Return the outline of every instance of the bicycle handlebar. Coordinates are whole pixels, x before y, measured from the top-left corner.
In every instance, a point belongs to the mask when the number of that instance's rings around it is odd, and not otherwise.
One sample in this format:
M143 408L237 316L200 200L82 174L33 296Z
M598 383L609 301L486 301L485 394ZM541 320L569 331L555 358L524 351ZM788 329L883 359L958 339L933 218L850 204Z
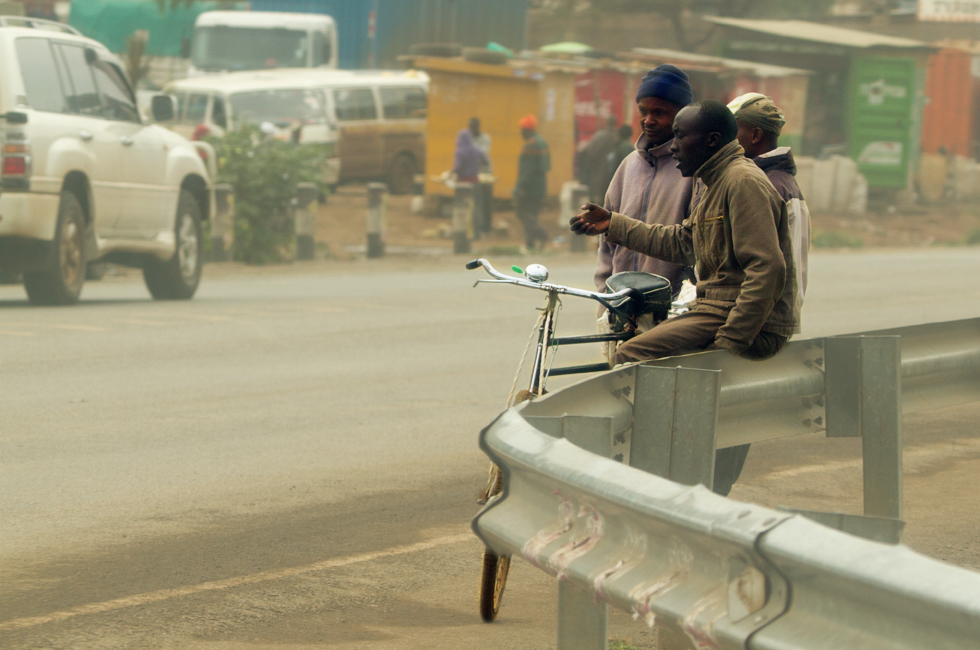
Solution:
M536 282L500 273L484 257L471 261L466 264L466 269L473 270L481 266L496 280L477 280L477 283L507 283L535 289L586 298L595 300L611 310L619 311L612 307L609 302L633 295L634 289L626 289L613 293L604 293L582 290L546 282Z

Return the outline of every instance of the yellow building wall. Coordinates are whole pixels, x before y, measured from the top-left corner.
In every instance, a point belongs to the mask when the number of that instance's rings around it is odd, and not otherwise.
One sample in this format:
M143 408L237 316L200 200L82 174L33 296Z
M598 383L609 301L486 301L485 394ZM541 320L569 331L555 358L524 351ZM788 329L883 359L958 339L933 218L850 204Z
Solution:
M496 197L510 198L517 178L518 161L523 142L518 124L520 118L529 113L537 115L539 122L539 132L550 146L552 169L548 176L549 195L557 196L563 183L572 179L574 148L574 75L566 73L536 73L501 65L489 65L446 59L426 59L416 61L417 67L425 70L430 76L427 130L426 179L425 192L429 194L450 195L452 190L431 178L453 169L455 142L459 130L466 128L471 117L479 117L483 131L491 136L491 162L497 181L493 190Z

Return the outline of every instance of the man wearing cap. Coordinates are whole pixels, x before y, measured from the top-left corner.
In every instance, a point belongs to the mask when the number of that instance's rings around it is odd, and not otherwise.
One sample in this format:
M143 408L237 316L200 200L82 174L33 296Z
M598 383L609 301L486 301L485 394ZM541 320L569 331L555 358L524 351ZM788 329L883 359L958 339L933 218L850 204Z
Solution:
M783 113L770 98L759 93L748 93L731 101L728 106L734 115L738 126L737 139L745 151L745 156L753 160L764 172L786 204L789 229L792 243L798 284L800 290L796 297L799 303L796 308L801 310L807 283L808 253L810 245L810 215L803 196L795 179L797 169L790 147L778 147L778 138L785 123Z
M672 125L678 111L692 102L693 95L687 74L673 65L662 65L644 75L635 98L641 118L642 132L635 144L635 150L622 161L615 173L605 195L604 206L607 210L650 224L679 225L690 213L693 194L693 179L683 177L671 155L670 149L673 139ZM598 290L605 290L605 282L612 274L624 271L639 271L661 275L669 280L675 296L685 275L685 267L650 257L609 241L603 236L599 243L598 261L594 279Z
M533 250L539 241L542 248L550 239L547 233L538 223L538 215L547 190L546 176L550 168L550 155L548 145L537 132L537 118L529 113L518 122L524 142L519 161L517 182L513 194L516 215L524 226L526 246L528 250Z

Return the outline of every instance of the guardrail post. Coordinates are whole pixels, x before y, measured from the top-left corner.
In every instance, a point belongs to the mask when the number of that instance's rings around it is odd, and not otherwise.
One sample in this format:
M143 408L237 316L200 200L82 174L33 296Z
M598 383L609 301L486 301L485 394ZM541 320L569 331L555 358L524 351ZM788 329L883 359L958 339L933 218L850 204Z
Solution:
M700 483L711 489L713 481L721 371L639 365L636 370L633 423L630 456L630 466L691 486Z
M864 514L901 520L903 508L903 481L901 391L901 336L896 336L827 337L825 345L826 363L825 383L827 435L834 437L862 436L864 483Z
M474 184L466 182L459 182L455 184L452 224L454 248L453 252L457 254L469 253L471 249L469 235L472 225L474 202Z
M385 245L383 236L386 220L387 194L387 187L384 183L374 182L368 184L367 190L368 194L367 223L367 258L377 258L385 255Z
M296 191L296 203L294 213L294 229L296 240L296 259L301 260L315 259L315 236L317 212L315 206L318 194L318 187L313 183L298 183Z
M580 183L572 187L571 200L573 214L578 214L581 206L589 201L590 195L589 188L583 184ZM569 234L569 248L570 252L586 252L587 237ZM563 224L564 225L567 231L567 224Z
M560 581L558 591L557 650L608 650L608 603L597 603L594 594L582 592L565 581ZM562 436L570 442L588 451L607 458L611 457L613 440L613 418L588 416L564 415L562 419Z
M219 184L214 186L215 196L215 214L210 223L211 233L211 248L210 261L220 262L229 260L229 251L231 244L233 231L232 224L233 192L232 186L228 184Z

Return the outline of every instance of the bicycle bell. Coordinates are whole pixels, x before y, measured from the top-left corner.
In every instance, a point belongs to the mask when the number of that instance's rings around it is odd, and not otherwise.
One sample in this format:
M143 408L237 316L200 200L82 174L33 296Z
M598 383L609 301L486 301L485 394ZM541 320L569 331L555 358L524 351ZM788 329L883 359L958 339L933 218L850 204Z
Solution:
M545 266L538 264L531 264L526 268L525 273L526 277L532 282L541 283L547 281L549 277L549 273Z

